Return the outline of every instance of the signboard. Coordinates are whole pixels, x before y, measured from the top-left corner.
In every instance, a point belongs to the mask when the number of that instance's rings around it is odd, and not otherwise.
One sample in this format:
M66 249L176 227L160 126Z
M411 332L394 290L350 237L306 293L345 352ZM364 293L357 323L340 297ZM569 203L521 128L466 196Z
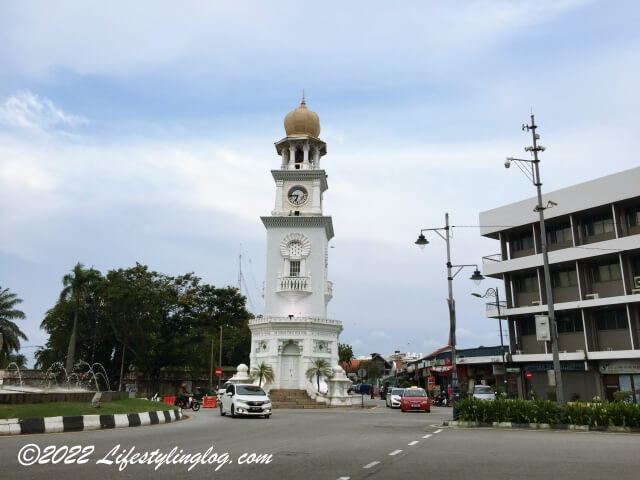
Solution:
M532 372L528 370L526 370L524 375L527 380L531 380L533 376Z
M506 370L507 373L520 373L520 368L518 367L508 367Z
M549 386L555 387L556 385L555 371L553 370L547 370L548 383L548 387Z
M214 372L215 376L217 377L221 377L222 375L222 369L219 367L217 367Z
M551 340L549 324L549 317L546 315L536 315L535 317L536 333L537 341L549 341Z
M358 374L360 378L364 378L367 374L367 370L364 368L362 368L358 370Z
M601 362L599 365L599 369L600 373L605 374L640 374L640 360L624 360L622 361L611 361Z

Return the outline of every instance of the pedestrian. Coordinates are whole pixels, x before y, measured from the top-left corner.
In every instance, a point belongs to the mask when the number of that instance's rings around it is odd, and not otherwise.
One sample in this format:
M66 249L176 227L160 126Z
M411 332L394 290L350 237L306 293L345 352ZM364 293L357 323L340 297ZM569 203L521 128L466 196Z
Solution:
M371 385L371 399L374 399L375 398L374 389L373 385Z

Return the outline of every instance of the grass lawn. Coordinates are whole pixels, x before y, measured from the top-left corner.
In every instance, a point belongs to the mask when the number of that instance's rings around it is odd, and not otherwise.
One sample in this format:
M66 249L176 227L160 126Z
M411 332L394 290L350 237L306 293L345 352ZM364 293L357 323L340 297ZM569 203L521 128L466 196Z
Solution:
M100 408L95 408L91 407L90 402L63 402L20 404L0 404L0 419L61 416L66 416L96 414L111 414L134 413L161 410L167 410L177 408L172 405L140 399L124 399L122 400L102 403Z

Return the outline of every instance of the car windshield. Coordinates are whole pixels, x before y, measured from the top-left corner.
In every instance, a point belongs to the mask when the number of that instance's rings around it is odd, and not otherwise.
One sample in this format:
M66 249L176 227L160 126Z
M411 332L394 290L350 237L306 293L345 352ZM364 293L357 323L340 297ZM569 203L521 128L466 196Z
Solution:
M248 385L246 386L242 385L238 385L237 387L236 385L236 390L237 394L242 395L252 395L263 396L267 394L260 388L261 387Z
M426 395L425 391L422 389L406 389L404 393L405 398L406 397L425 397Z
M392 395L402 395L404 389L400 388L393 388L391 392Z
M475 386L474 389L474 393L477 394L492 394L493 392L492 388L489 386Z

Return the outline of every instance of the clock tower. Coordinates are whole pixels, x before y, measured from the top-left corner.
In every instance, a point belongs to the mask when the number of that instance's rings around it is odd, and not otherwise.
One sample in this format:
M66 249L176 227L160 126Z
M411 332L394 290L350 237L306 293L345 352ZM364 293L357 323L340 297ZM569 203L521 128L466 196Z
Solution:
M276 151L280 158L280 168L271 171L276 186L275 203L271 215L260 217L267 231L266 272L263 290L264 302L264 314L250 321L249 326L252 334L250 362L252 367L264 362L272 366L275 379L267 388L305 390L312 386L305 374L314 360L322 358L332 367L338 366L338 337L342 329L341 321L326 318L327 303L332 299L332 284L328 279L328 244L334 234L331 216L323 216L323 196L328 188L326 172L320 166L322 157L327 153L326 144L319 138L320 128L318 115L308 109L303 95L300 106L285 116L284 123L286 137L275 143Z

